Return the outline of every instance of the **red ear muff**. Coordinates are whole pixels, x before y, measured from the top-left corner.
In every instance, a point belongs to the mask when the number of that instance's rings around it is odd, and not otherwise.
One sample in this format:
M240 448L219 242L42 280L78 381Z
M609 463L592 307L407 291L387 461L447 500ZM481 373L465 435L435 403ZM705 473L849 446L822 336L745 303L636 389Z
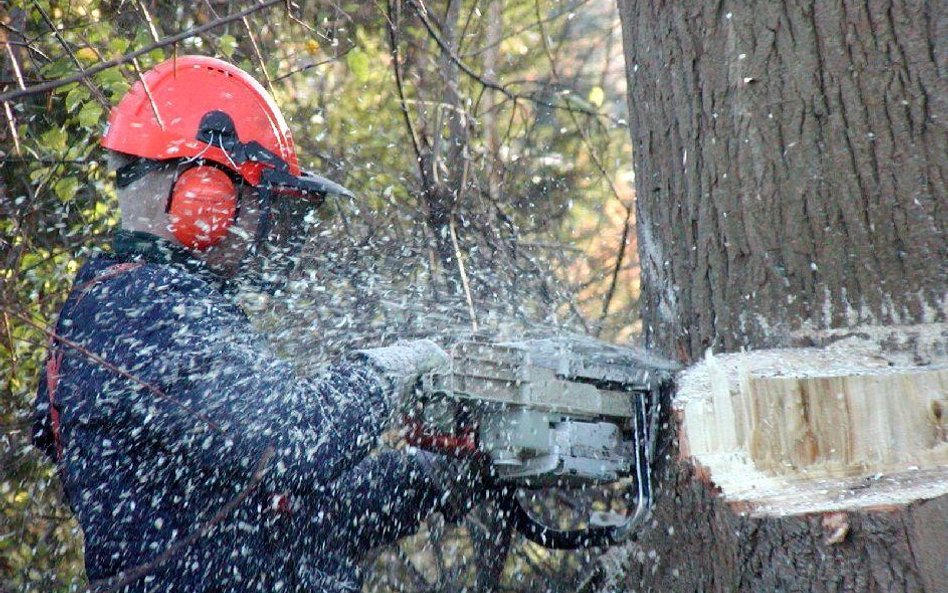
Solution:
M226 235L235 218L237 210L237 189L234 183L226 173L218 168L207 166L196 166L181 173L173 186L168 209L170 223L169 228L175 237L185 246L194 249L205 249L219 243Z

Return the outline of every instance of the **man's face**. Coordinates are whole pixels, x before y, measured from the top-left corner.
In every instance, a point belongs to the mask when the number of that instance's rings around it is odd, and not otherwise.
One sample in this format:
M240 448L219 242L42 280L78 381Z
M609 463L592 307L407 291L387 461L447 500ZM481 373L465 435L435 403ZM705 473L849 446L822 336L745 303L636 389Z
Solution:
M239 214L223 240L203 253L202 257L212 270L228 279L240 274L255 275L267 285L277 286L287 279L293 268L299 253L307 238L311 236L319 219L318 214L319 203L289 195L271 195L269 203L268 220L266 235L257 247L259 251L252 260L246 256L257 242L263 215L259 193L252 188L243 187L239 196Z
M238 198L238 215L233 225L228 229L228 233L222 241L201 254L202 258L213 271L227 278L231 278L239 272L241 264L245 262L245 257L254 244L261 217L260 207L258 194L254 189L243 185Z

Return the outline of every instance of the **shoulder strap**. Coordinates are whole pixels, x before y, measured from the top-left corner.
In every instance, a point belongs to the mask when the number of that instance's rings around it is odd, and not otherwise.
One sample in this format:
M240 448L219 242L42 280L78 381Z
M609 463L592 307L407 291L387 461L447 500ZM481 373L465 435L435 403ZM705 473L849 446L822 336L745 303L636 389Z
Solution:
M60 409L56 400L63 354L62 346L52 337L49 342L49 354L45 367L45 377L49 407L48 412L49 427L53 442L56 462L62 461L63 451L60 429ZM106 268L90 280L74 288L78 295L72 306L74 307L99 283L138 268L144 264L137 262L126 262L113 265Z

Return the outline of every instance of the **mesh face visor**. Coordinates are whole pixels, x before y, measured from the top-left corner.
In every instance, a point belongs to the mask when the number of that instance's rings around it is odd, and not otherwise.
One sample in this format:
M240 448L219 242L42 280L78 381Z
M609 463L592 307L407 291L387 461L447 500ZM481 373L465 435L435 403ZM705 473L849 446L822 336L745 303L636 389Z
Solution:
M323 199L305 199L294 193L279 193L260 188L261 208L261 216L252 260L247 271L251 271L251 282L259 288L271 293L284 285L296 265L301 251L307 240L313 235L314 229L319 221L319 208Z
M306 172L297 175L298 168L291 169L288 162L255 140L241 142L232 118L224 111L211 111L202 116L196 139L206 145L200 154L183 161L160 161L143 158L136 158L117 172L117 183L123 188L146 174L172 163L190 163L199 159L212 163L255 188L258 200L260 215L254 245L242 264L242 276L252 284L271 292L285 284L300 251L318 220L317 210L328 195L333 194L354 198L353 192L326 178Z

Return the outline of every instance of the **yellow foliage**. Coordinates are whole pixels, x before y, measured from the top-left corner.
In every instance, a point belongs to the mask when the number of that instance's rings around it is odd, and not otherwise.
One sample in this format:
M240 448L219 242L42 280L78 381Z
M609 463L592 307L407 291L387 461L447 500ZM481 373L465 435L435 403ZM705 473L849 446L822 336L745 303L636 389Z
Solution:
M82 62L86 65L92 64L98 60L98 55L96 51L90 47L84 47L76 52L76 57Z

